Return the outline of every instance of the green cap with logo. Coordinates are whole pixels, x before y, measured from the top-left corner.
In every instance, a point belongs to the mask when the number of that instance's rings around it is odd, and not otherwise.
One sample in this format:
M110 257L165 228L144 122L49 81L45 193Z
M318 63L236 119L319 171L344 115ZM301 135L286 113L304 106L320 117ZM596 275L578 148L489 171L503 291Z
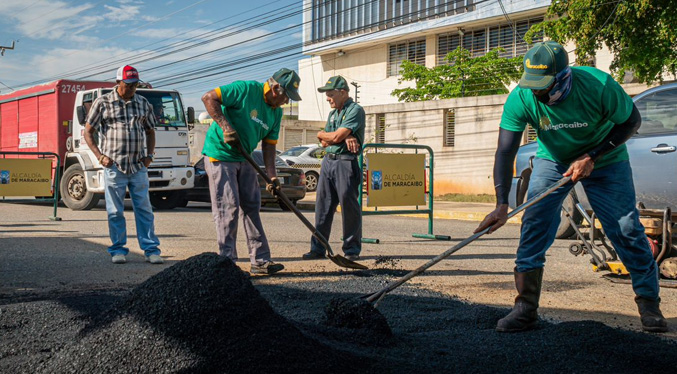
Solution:
M349 87L347 81L343 77L339 75L340 76L336 76L329 78L329 79L324 86L318 88L318 92L324 92L334 90L342 90L349 91Z
M524 59L524 72L519 82L519 87L528 89L539 90L548 88L553 82L557 73L558 73L567 67L569 62L567 53L563 46L556 42L552 41L538 42L530 49L527 52Z
M301 101L301 98L298 92L298 88L300 83L300 78L298 74L293 70L282 68L271 77L285 90L285 94L292 100L297 101Z

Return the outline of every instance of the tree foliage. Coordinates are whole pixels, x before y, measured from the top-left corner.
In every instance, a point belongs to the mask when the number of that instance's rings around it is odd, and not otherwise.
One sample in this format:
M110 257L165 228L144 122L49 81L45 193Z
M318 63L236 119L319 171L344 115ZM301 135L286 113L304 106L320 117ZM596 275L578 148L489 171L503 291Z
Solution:
M655 81L663 82L663 73L670 73L675 75L677 67L677 0L561 0L552 2L545 16L550 19L531 28L525 37L527 41L536 32L544 31L546 36L563 44L572 40L576 46L575 52L577 61L590 61L594 56L604 43L614 56L610 69L615 78L620 81L627 71L633 71L636 78L641 82L651 83Z
M398 81L399 85L405 81L415 81L415 87L396 89L390 94L398 97L399 101L409 102L462 97L501 94L509 93L507 87L511 82L519 79L522 69L522 57L508 58L499 58L500 49L493 50L483 56L473 58L469 51L460 47L444 57L450 64L429 68L404 60L401 66L401 75Z

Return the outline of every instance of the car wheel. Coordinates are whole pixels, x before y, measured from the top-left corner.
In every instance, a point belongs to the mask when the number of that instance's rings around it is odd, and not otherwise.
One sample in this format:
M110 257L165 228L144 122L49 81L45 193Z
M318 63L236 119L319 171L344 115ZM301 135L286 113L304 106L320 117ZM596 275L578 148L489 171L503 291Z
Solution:
M60 189L63 201L66 206L72 210L90 210L97 205L102 195L100 194L93 193L87 190L84 171L79 164L72 164L65 172L60 182Z
M173 209L180 205L184 199L180 191L171 190L173 191L162 191L150 192L150 201L153 207L157 210L168 210Z
M289 207L283 202L279 200L278 199L278 203L280 207L283 211L291 211L291 208ZM298 200L290 200L290 201L295 208Z
M575 230L570 221L566 216L562 209L560 212L560 222L557 230L556 237L558 239L567 239L575 235ZM566 208L570 213L576 225L580 225L582 221L583 217L576 207L577 201L573 192L573 191L568 194L563 203L562 206Z
M316 191L318 183L319 177L319 175L315 172L307 172L306 174L305 172L306 182L306 190L310 192Z

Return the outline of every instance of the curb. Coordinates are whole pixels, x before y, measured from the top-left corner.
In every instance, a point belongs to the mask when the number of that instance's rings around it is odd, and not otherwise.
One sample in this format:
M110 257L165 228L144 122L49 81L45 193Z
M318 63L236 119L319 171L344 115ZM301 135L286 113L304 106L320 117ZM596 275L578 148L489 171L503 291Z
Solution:
M461 220L466 221L474 221L479 222L483 220L488 213L489 212L481 212L473 211L475 212L459 211L447 211L435 210L433 213L433 219ZM296 206L300 209L315 211L315 202L309 201L298 201ZM412 214L395 214L395 216L425 218L429 218L427 214L419 214L416 213ZM521 219L522 213L521 213L507 221L508 223L521 224ZM340 205L337 210L340 212ZM366 209L370 211L374 209Z

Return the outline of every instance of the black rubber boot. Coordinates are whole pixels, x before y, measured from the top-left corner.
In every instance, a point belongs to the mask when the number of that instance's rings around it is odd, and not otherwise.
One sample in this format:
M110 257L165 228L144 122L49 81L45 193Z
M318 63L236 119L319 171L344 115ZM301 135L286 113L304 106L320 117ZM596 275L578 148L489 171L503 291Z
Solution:
M643 331L656 332L668 332L667 322L659 308L660 298L656 300L647 299L640 296L635 296L635 302L637 303L642 325Z
M543 272L543 268L538 269L523 273L514 270L515 283L518 294L515 300L515 304L511 312L505 317L499 320L496 327L496 331L501 332L519 332L533 329L536 325L538 321L538 315L537 311L539 304Z

